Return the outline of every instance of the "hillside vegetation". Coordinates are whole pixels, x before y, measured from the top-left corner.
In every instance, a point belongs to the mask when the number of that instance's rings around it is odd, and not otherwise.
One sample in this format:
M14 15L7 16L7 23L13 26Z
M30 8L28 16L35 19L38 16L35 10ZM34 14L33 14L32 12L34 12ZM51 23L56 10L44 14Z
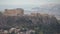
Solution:
M0 28L4 28L5 26L5 28L14 27L19 27L20 29L24 28L25 29L32 29L36 31L36 34L53 34L60 33L60 25L55 17L53 16L45 15L47 16L42 15L38 16L39 15L35 16L8 16L0 15Z

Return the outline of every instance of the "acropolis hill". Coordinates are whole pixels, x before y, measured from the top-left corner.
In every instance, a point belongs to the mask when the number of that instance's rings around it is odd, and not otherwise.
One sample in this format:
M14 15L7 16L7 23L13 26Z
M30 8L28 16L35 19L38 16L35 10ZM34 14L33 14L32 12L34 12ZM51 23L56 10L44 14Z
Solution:
M34 12L29 15L26 15L24 14L24 9L21 8L17 8L17 9L5 9L5 10L2 17L0 17L1 19L6 19L7 20L8 17L10 21L10 19L15 19L16 20L16 19L19 19L22 20L22 19L27 19L27 20L29 19L30 20L34 23L35 23L34 21L36 21L36 24L39 21L39 23L42 23L43 22L43 23L57 23L55 22L57 20L56 17L54 15L42 14L41 13L35 13ZM41 22L41 20L43 21ZM51 22L54 21L54 22ZM22 16L20 17L20 16ZM27 18L29 18L27 19ZM51 20L53 20L51 21ZM7 17L6 17L7 16ZM4 21L3 21L4 22ZM5 21L6 22L6 21ZM50 21L50 22L49 21ZM20 22L19 22L20 23Z
M17 9L5 9L4 14L3 12L3 17L1 14L0 17L0 29L4 29L2 30L6 29L6 30L14 27L15 28L18 26L20 29L25 28L27 28L27 31L32 30L35 30L36 32L39 31L39 34L42 30L43 34L45 32L45 34L47 33L46 32L49 32L47 34L52 34L50 33L54 34L53 33L55 34L58 33L56 34L60 33L59 29L58 29L60 26L60 25L57 20L56 17L55 17L52 15L45 14L37 13L32 13L29 15L25 15L24 13L24 9L19 8ZM26 31L21 31L25 33ZM7 17L6 18L6 16L7 16ZM9 26L10 26L10 27L9 28ZM59 27L58 28L58 26L59 26Z

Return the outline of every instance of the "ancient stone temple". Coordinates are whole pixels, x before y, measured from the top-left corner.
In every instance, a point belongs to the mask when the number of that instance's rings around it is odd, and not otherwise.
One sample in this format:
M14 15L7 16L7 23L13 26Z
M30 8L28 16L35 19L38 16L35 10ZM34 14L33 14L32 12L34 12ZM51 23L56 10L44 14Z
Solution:
M5 9L4 15L7 16L19 16L24 14L24 10L20 8L16 8L18 9Z

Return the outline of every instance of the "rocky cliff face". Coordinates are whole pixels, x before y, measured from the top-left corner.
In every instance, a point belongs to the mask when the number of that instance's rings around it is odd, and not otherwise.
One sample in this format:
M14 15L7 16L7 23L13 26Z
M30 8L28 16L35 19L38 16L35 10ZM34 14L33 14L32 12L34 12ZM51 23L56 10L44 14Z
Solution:
M5 17L7 16L1 16L0 19L0 25L24 25L22 24L27 25L32 25L45 24L47 25L52 24L57 24L57 19L53 16L45 15L47 16L41 15L39 16L19 16L21 17L17 16L11 16Z

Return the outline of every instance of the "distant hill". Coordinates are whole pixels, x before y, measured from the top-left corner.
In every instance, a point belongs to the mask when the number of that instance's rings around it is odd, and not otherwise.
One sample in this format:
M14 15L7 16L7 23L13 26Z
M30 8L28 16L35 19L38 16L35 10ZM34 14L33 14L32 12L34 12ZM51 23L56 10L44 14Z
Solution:
M47 13L53 15L54 15L58 18L56 19L60 19L60 4L45 4L47 5L43 5L39 7L36 7L32 8L32 10L38 12L43 13Z

